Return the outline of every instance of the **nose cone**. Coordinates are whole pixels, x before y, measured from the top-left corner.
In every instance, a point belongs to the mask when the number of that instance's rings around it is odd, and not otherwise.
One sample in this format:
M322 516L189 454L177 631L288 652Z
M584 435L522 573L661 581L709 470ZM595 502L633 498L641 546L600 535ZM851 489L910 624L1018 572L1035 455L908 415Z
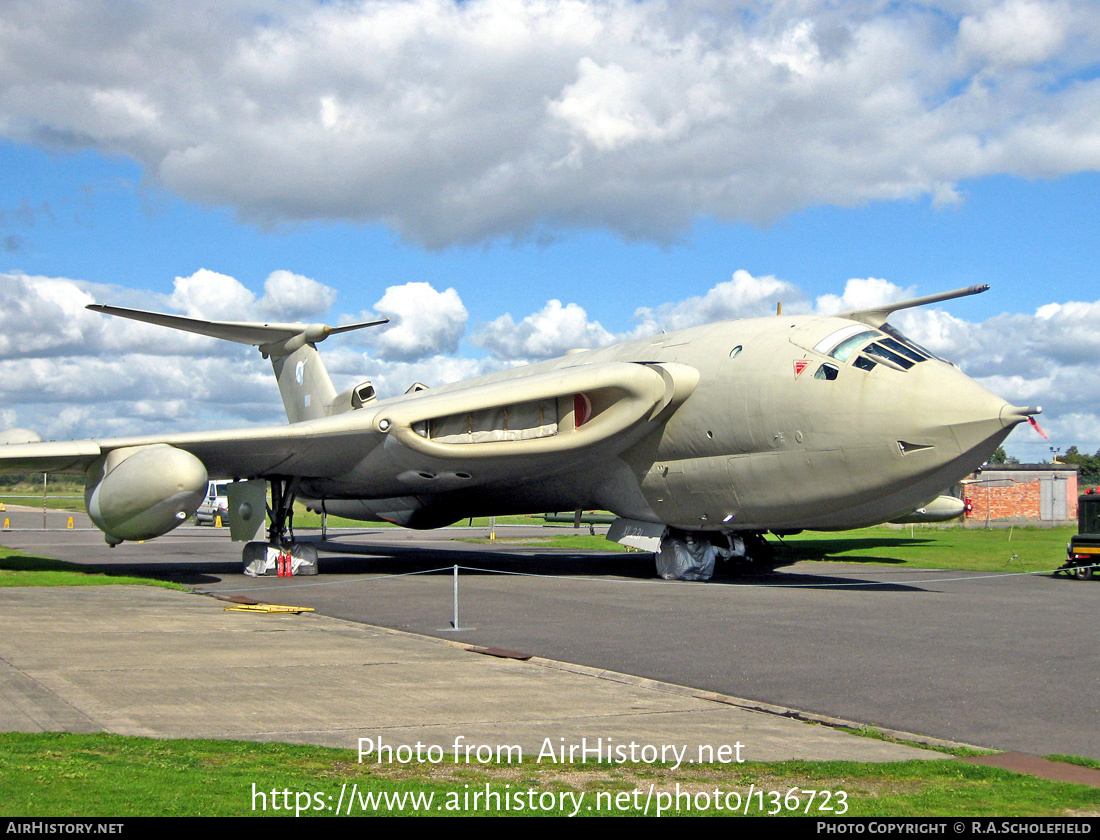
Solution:
M1008 435L1013 428L1041 411L1038 407L1014 407L956 369L945 364L927 371L916 401L918 406L913 417L916 435L927 433L939 438L938 448L945 446L940 456L946 461L962 460L962 466L968 470L978 467Z

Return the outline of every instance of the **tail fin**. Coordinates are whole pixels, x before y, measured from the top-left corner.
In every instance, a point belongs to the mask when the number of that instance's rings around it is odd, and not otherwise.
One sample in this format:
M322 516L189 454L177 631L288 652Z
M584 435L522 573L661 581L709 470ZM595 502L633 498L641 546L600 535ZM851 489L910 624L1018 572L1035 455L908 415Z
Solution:
M332 328L322 324L287 323L229 322L208 321L152 312L95 304L86 306L91 310L236 342L256 346L264 357L271 359L289 422L293 423L326 416L336 394L326 369L316 348L316 344L331 335L387 323L388 318Z
M318 351L312 343L308 343L286 356L270 356L289 423L293 423L325 416L327 407L333 402L336 392Z

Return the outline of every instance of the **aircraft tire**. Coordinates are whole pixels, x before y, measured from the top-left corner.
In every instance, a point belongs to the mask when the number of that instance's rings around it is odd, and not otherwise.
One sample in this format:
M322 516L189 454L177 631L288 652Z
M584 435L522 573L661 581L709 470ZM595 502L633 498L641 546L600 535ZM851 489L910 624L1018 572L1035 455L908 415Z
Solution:
M777 564L774 549L767 541L762 534L751 534L745 540L747 558L753 568L770 571Z

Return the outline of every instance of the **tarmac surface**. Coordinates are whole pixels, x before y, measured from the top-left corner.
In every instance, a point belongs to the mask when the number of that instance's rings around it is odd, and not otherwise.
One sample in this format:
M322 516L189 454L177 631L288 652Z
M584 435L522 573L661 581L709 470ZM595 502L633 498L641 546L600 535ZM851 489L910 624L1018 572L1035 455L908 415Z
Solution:
M744 707L798 711L813 719L854 721L905 733L1033 754L1067 753L1099 757L1100 670L1095 652L1099 585L1060 578L901 570L845 564L799 564L756 579L684 585L656 581L644 555L604 555L526 547L458 543L394 529L341 532L321 546L322 574L309 578L244 578L238 550L221 532L183 529L153 543L106 548L98 531L17 530L0 536L0 543L33 554L105 566L111 571L156 574L212 591L316 608L319 613L290 617L227 613L212 599L130 587L0 590L0 663L4 729L72 729L81 726L145 734L269 739L354 747L359 737L382 737L391 744L429 743L521 744L526 753L552 739L602 738L625 744L744 744L744 757L886 760L923 753ZM527 662L471 654L466 646L504 648L535 657ZM452 629L454 564L459 565L459 632ZM26 528L42 527L40 511L29 515Z
M655 748L674 745L687 760L698 760L701 747L725 750L729 760L830 759L881 761L943 756L774 715L747 710L698 692L549 661L520 661L472 653L457 644L317 615L264 615L227 611L224 601L149 587L84 586L0 589L0 729L7 731L109 732L139 736L294 742L357 749L361 738L371 738L367 761L379 746L438 745L444 753L471 748L472 763L515 744L529 757L583 742Z

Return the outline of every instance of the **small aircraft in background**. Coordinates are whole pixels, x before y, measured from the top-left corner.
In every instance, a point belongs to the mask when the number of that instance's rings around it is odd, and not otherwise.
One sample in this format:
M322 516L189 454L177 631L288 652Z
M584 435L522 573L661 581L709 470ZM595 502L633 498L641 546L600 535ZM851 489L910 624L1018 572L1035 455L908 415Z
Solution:
M767 561L766 533L851 529L912 516L946 519L955 506L939 493L979 467L1014 428L1042 409L1011 406L886 323L892 312L983 292L988 286L977 286L837 315L781 316L719 322L601 348L430 389L416 382L404 395L379 400L369 380L337 394L315 345L332 335L385 323L376 321L333 328L321 324L217 322L101 305L92 310L255 346L272 364L289 421L286 425L220 431L58 442L13 442L0 446L0 470L83 473L87 511L110 544L160 537L191 517L206 496L208 480L229 480L229 524L235 538L249 539L244 561L274 550L315 565L316 546L293 539L292 506L297 498L316 510L364 521L386 521L413 528L436 528L473 516L598 509L616 514L608 538L658 552L658 567L666 577L707 577L705 555ZM265 539L256 541L267 508L270 520Z

